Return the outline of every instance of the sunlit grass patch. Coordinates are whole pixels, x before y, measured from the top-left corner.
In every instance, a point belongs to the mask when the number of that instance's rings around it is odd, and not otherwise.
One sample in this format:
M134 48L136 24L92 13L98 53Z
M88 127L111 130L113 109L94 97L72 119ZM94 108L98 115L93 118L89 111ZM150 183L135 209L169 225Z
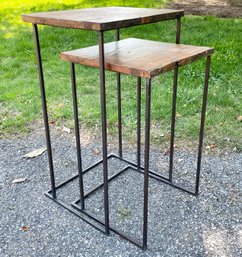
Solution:
M111 1L83 0L43 1L39 0L29 1L13 1L0 1L0 110L0 135L7 135L13 132L26 130L26 125L37 119L41 119L41 107L33 39L31 24L23 23L20 14L41 11L60 10L113 5L148 7L161 7L165 1ZM229 145L233 147L242 143L242 123L237 121L237 117L242 114L242 85L241 81L242 45L242 19L221 19L214 17L205 17L187 16L182 19L182 43L196 45L213 46L215 50L212 61L208 100L206 130L206 139L208 143L212 141L221 146ZM50 119L55 121L59 124L67 123L72 125L72 106L69 64L60 60L60 52L97 44L97 36L96 32L74 30L44 26L39 26L44 70L50 115ZM205 66L205 61L201 60L179 69L179 76L176 136L181 139L194 140L198 135ZM100 126L100 101L98 80L99 76L97 69L77 66L78 99L80 108L80 120L83 125L89 127ZM152 93L152 123L161 135L169 133L170 127L172 87L172 72L158 76L153 80ZM168 42L175 42L176 21L168 21L144 26L133 27L121 30L121 38L135 37ZM126 135L133 139L132 133L136 126L136 78L125 75L122 78L123 121ZM107 71L107 96L109 132L114 134L117 130L117 107L115 74ZM110 31L105 34L105 42L114 40L114 32ZM144 114L144 103L145 99L144 90L145 84L143 79L142 86L143 90L142 97L142 114Z

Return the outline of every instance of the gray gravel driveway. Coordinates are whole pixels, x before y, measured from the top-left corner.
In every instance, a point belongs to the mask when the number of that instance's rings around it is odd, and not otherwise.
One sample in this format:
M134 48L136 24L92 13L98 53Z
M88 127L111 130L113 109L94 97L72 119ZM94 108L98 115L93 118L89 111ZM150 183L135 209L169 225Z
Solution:
M0 257L19 256L23 257L32 256L64 256L79 256L96 257L111 256L134 257L139 256L174 257L179 256L206 257L242 257L242 153L233 153L221 156L204 156L202 163L201 194L195 197L154 180L150 178L149 193L149 219L148 250L145 252L113 233L109 236L104 235L43 195L50 187L46 152L42 155L31 159L21 158L24 154L45 146L44 131L40 130L21 139L12 139L0 140ZM142 196L143 176L134 171L129 170L110 183L110 203L111 221L125 231L138 238L141 236ZM64 137L61 133L55 133L53 137L53 151L57 182L61 182L68 177L77 173L75 149L73 134ZM174 176L177 182L191 188L196 164L196 155L191 152L185 152L178 150L175 156L175 167ZM83 163L86 167L101 158L100 143L88 142L83 147ZM103 213L102 188L87 199L87 208L101 217ZM167 170L168 157L158 150L151 150L151 157L152 169ZM78 198L77 181L58 191L56 195L64 201L72 201ZM101 180L101 169L97 168L85 177L86 191ZM124 165L115 160L110 160L110 173L115 172ZM125 154L131 159L135 159L135 147L126 150ZM12 181L18 178L26 178L26 182L13 184Z

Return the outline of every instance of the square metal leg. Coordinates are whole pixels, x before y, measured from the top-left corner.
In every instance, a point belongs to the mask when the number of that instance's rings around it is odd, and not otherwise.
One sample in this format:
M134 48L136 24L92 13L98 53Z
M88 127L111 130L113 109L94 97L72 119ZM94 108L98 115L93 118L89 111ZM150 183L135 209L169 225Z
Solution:
M42 106L44 122L46 138L47 151L48 155L49 168L51 185L53 198L56 199L55 181L54 168L53 163L52 152L50 134L48 118L48 113L47 109L46 96L45 90L44 79L41 56L39 39L38 28L36 24L33 24L33 30L35 43L35 47L37 64L39 78L40 92L41 92Z
M106 107L106 100L105 79L105 71L104 50L104 38L103 31L99 31L98 33L99 45L99 61L100 83L100 89L101 105L102 127L102 143L103 165L103 170L104 192L104 196L105 218L105 230L106 234L109 234L109 206L108 185L108 175L107 154L107 128Z

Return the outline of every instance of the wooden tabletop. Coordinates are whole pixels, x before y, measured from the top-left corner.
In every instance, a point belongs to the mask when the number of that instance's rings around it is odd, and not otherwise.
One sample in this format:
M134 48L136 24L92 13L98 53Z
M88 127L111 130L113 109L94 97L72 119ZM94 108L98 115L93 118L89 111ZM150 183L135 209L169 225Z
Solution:
M165 43L154 41L132 38L131 38L104 44L105 52L105 69L126 74L130 74L141 77L151 78L161 73L174 69L176 62L180 66L190 63L202 57L210 55L213 53L214 49L209 47L203 47L169 43ZM99 51L98 46L92 46L90 47L84 48L61 53L61 58L64 60L93 67L99 67Z
M97 31L102 30L106 30L115 29L132 26L156 22L173 19L184 16L184 11L182 10L158 9L144 8L118 7L103 7L99 8L80 9L63 11L43 12L22 15L22 19L26 22L30 22L34 24L39 24L63 27L82 29L95 30Z

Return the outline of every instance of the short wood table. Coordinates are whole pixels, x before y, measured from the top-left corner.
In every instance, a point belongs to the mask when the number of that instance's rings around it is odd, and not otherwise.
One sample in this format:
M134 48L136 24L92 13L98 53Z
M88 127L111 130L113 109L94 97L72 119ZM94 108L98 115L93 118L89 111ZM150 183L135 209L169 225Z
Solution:
M113 154L108 156L110 159L115 158L129 165L107 180L110 181L128 169L144 173L144 186L143 190L144 194L143 231L143 245L139 245L143 248L147 235L148 194L149 177L166 183L174 187L194 195L198 194L203 136L207 94L208 90L208 82L210 66L210 59L214 49L210 47L204 47L170 43L166 43L134 38L126 39L104 44L105 58L105 69L110 71L137 76L137 158L136 163L132 163L127 159ZM189 64L203 57L207 58L205 77L201 118L200 135L195 188L194 192L173 182L173 164L176 111L176 104L178 80L178 71L179 67ZM170 153L169 178L162 176L158 171L152 171L149 166L150 130L151 96L151 79L159 74L174 70L171 128ZM61 58L66 61L70 61L72 86L73 92L74 106L77 106L76 97L76 83L75 64L78 64L93 67L99 67L99 61L98 46L93 46L82 48L61 53ZM141 79L146 78L145 124L145 140L144 167L140 165L141 141L140 143L141 131ZM79 199L72 203L72 206L92 217L99 222L104 225L104 222L85 211L84 202L85 198L89 196L99 189L101 184L87 193L83 199ZM110 229L120 234L120 231L110 225ZM75 130L79 130L78 123ZM76 147L80 148L79 141ZM130 241L134 242L138 245L132 238ZM76 107L76 117L78 112Z
M134 26L175 19L177 20L176 43L180 44L180 39L181 17L185 15L183 10L156 9L121 7L105 7L103 8L95 8L74 10L46 12L27 14L22 15L23 21L32 23L34 33L37 63L38 69L45 129L47 145L51 185L51 190L46 193L46 195L70 211L83 219L101 231L107 234L112 230L144 249L147 249L147 226L148 204L148 179L145 180L144 203L143 238L142 243L138 242L129 236L121 232L110 226L109 221L109 208L108 185L109 178L108 173L107 133L106 105L105 80L105 68L109 69L105 60L104 45L104 32L108 30L116 30L116 40L118 41L120 37L119 29ZM75 130L77 143L78 173L75 177L71 178L59 185L56 185L53 164L49 126L43 71L37 24L45 25L97 31L98 35L98 48L94 49L97 57L92 64L99 68L100 77L101 114L102 118L102 139L103 169L104 207L105 218L103 223L99 221L85 211L84 199L88 194L84 194L82 176L82 174L91 169L82 170L81 161L81 155L78 123L77 106L74 98ZM56 190L62 186L79 177L80 183L81 212L57 198L56 194ZM122 158L122 140L121 107L120 73L126 71L117 69L117 88L118 110L119 144L119 158ZM143 170L147 176L152 174L146 166L145 172L143 168ZM164 178L160 178L164 182L168 182L173 186L172 182ZM138 72L150 73L147 70L137 69ZM72 95L75 97L75 89ZM134 69L134 74L137 72Z

